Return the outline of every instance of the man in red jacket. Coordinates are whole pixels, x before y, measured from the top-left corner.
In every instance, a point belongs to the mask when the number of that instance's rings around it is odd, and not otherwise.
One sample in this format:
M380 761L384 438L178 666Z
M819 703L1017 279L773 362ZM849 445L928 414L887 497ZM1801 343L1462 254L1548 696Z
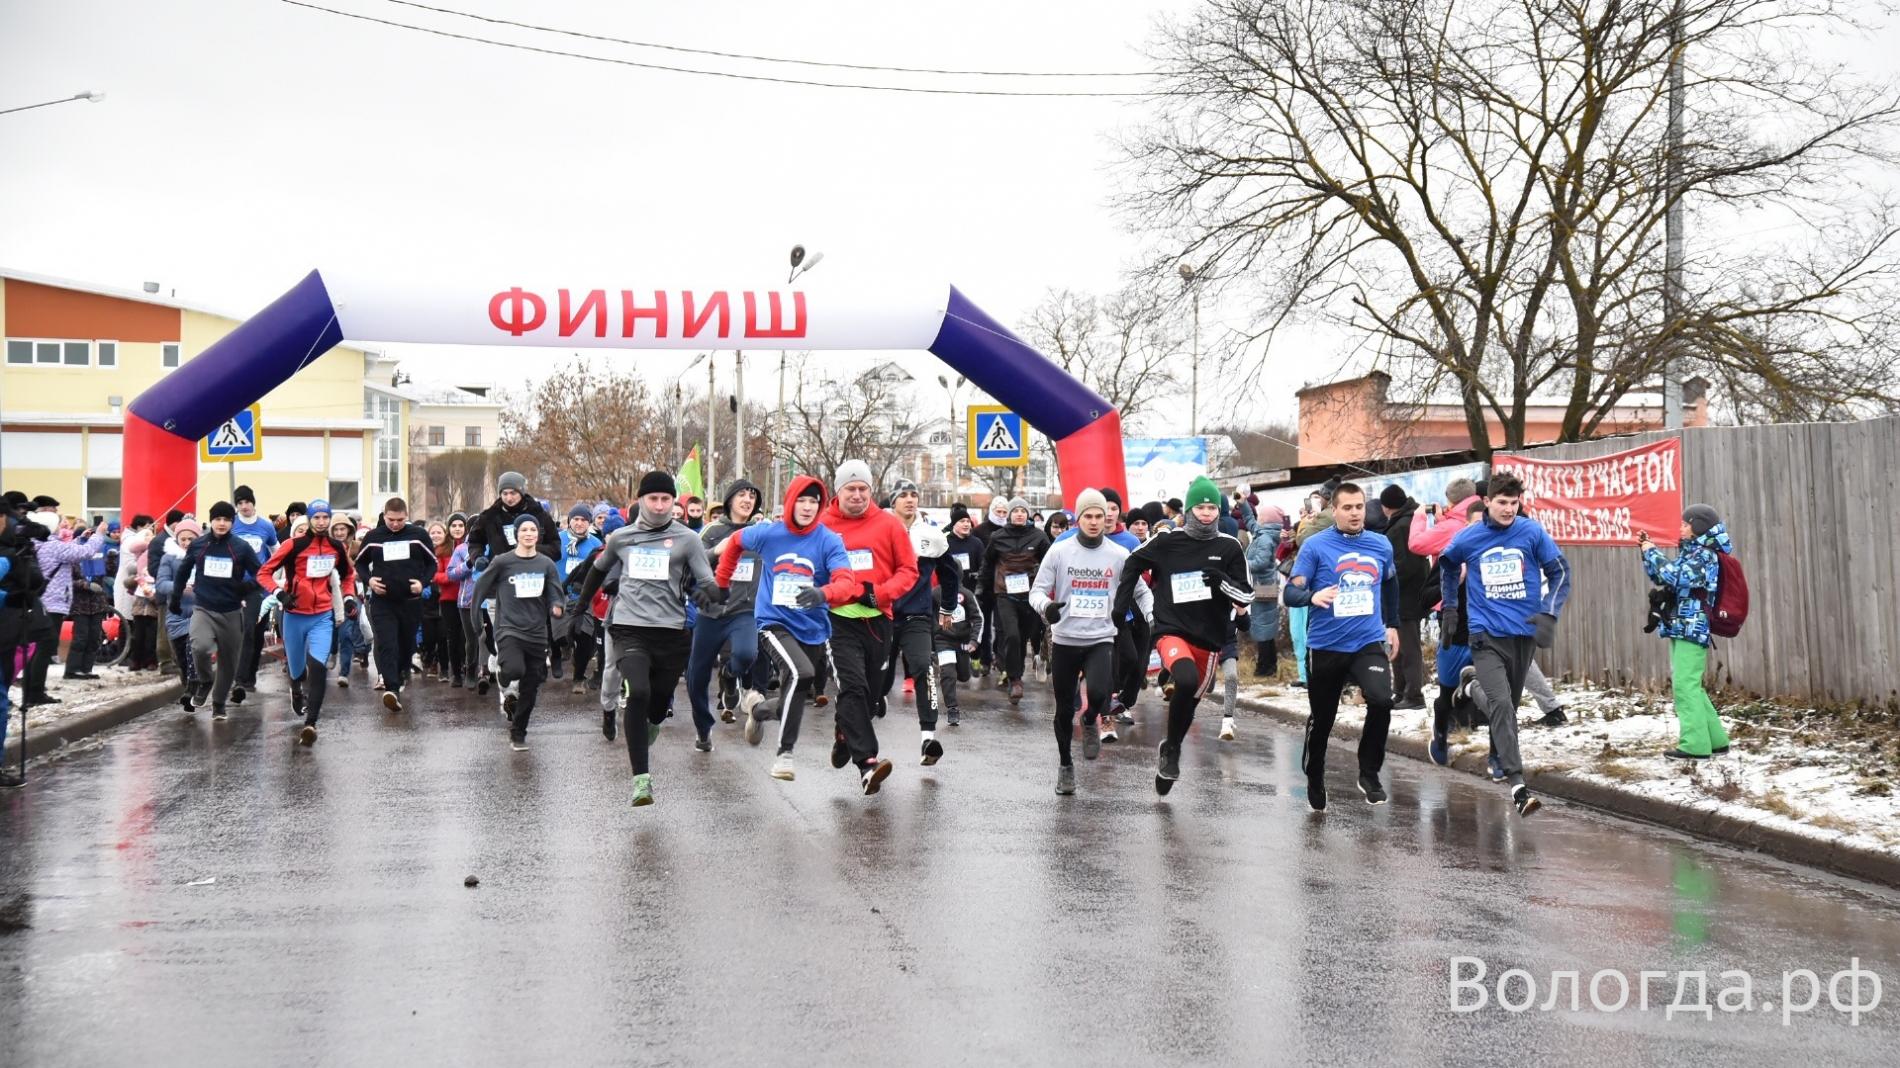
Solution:
M855 763L870 794L891 769L891 761L878 759L878 741L871 722L872 680L881 680L893 633L891 606L912 588L918 577L917 559L908 534L901 521L872 502L873 487L870 468L864 461L850 460L839 466L837 495L824 512L821 522L843 539L852 570L862 587L854 598L849 591L827 590L827 601L833 616L831 642L839 689L832 767Z

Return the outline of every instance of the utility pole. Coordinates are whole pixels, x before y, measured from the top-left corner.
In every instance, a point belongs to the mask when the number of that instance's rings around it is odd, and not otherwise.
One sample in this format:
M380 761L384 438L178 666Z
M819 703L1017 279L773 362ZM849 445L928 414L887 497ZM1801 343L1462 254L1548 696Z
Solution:
M716 475L715 464L716 440L716 354L708 353L708 376L709 380L707 406L708 423L705 460L703 468L704 493L708 503L716 497Z
M1190 436L1199 436L1198 411L1198 396L1200 353L1199 297L1198 272L1193 265L1183 262L1178 267L1178 272L1184 283L1191 291L1193 310L1191 381L1190 398Z
M770 419L771 428L772 488L769 501L775 508L782 499L783 485L781 481L784 467L781 444L784 435L785 387L785 376L786 354L782 349L779 354L778 394L777 405Z
M735 410L734 414L735 428L735 459L734 476L736 480L746 478L745 400L743 366L743 352L735 349Z
M1683 423L1680 375L1676 362L1680 320L1683 310L1683 242L1682 174L1684 86L1682 26L1683 8L1681 0L1675 0L1671 14L1665 174L1669 202L1665 218L1665 256L1664 309L1665 327L1671 334L1662 358L1664 424L1666 429L1679 429Z

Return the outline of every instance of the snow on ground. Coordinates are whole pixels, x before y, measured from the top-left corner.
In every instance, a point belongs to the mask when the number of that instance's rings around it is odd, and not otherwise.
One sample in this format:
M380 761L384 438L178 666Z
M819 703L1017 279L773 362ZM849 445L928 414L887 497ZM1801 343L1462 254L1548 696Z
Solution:
M103 667L96 669L99 680L68 680L61 677L62 667L56 664L49 670L47 684L50 695L60 699L58 704L37 705L29 710L27 726L30 734L42 731L65 719L115 705L139 700L161 692L176 682L176 674L151 671L132 672L119 667ZM16 685L9 693L10 716L7 725L8 752L17 758L17 752L11 748L19 737L19 714L20 688Z
M1733 742L1730 754L1705 761L1676 761L1663 756L1678 740L1677 723L1669 696L1566 684L1556 688L1570 722L1562 727L1537 726L1538 711L1527 697L1520 713L1520 747L1528 769L1570 772L1635 794L1681 803L1824 840L1900 854L1900 796L1893 788L1896 767L1900 767L1900 735L1893 714L1851 709L1813 709L1748 699L1715 698ZM1306 692L1284 684L1258 684L1248 687L1254 697L1283 708L1305 712ZM1394 712L1392 734L1424 740L1430 736L1430 710ZM1454 747L1462 752L1487 745L1484 730L1453 734ZM1363 712L1357 706L1341 712L1342 721L1363 722Z

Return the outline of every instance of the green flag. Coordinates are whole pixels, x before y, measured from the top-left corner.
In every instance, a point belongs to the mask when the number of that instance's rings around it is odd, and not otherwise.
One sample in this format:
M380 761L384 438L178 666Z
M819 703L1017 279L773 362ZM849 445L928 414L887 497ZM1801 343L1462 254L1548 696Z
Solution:
M700 448L696 444L676 476L678 497L682 499L695 496L704 498L703 481L700 459Z

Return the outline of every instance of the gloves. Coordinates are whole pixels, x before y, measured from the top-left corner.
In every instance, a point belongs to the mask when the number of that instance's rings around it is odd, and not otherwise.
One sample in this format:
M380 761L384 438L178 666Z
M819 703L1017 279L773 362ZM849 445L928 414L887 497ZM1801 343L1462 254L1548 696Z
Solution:
M710 612L727 601L727 590L714 584L705 584L698 587L695 592L695 600L702 612Z
M260 605L260 614L268 614L277 610L280 606L280 601L276 593L273 592L264 598Z
M1555 617L1548 614L1541 613L1531 618L1535 628L1534 635L1535 644L1540 648L1550 648L1554 642L1554 633L1557 621Z
M1119 620L1127 618L1134 610L1134 598L1130 596L1118 596L1112 607L1112 617Z
M1460 625L1460 618L1459 609L1455 606L1445 606L1440 608L1440 648L1449 649L1455 645L1454 636Z
M1048 624L1053 625L1059 622L1063 604L1059 602L1051 602L1045 606L1042 612L1043 617Z
M1226 574L1220 569L1209 567L1202 570L1201 575L1206 587L1211 591L1219 591L1222 585L1226 580Z
M794 595L798 608L807 610L825 607L826 599L823 591L815 587L803 587Z
M485 570L489 563L488 557L484 556L474 558L467 563L471 574L478 574Z
M863 582L863 594L858 599L858 603L868 608L875 609L879 607L876 596L874 584L870 582Z

